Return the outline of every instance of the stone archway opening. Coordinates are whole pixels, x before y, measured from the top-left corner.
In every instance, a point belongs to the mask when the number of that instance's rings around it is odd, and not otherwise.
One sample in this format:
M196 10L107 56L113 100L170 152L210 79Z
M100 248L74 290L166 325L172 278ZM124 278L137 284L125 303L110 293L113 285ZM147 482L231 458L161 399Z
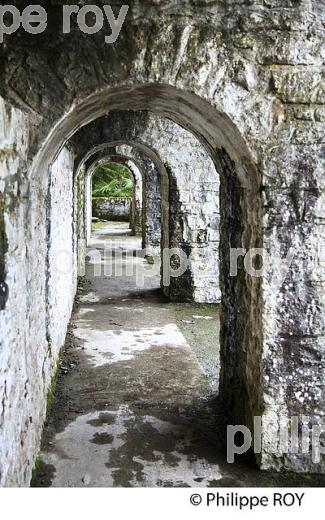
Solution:
M67 155L66 143L77 135L78 129L87 131L87 126L109 112L129 110L129 114L144 110L171 121L190 132L201 142L220 175L220 238L221 274L220 280L221 298L221 362L220 395L225 415L235 421L251 427L255 416L262 417L263 428L267 427L270 417L280 412L274 402L265 407L265 390L263 353L265 349L265 325L271 317L265 313L262 289L267 289L267 280L250 276L245 269L243 259L238 259L236 276L232 275L230 250L247 250L259 248L265 244L263 235L261 178L254 157L237 129L226 115L198 96L166 86L149 85L136 87L125 87L102 92L92 96L74 108L63 120L59 122L39 149L32 166L33 183L39 183L44 173L55 170L63 155ZM170 195L170 171L157 155L155 147L148 147L140 140L129 138L117 139L110 135L108 141L97 145L94 149L97 153L109 145L117 147L136 144L141 151L146 150L150 159L167 172L166 183ZM171 245L170 222L170 197L161 204L162 222L167 222L163 236ZM257 458L263 467L263 461L272 461L272 455L266 443ZM78 156L72 169L75 174L82 160ZM30 232L35 239L35 233L41 234L42 230L33 228ZM39 281L31 278L30 285L37 285ZM48 309L53 309L53 304L49 300ZM49 278L46 285L52 285ZM41 206L41 196L37 203ZM51 259L48 253L47 262ZM172 189L175 193L175 184Z
M121 199L127 198L127 208L121 208L124 216L124 221L126 216L129 222L131 233L134 235L141 235L143 241L143 174L140 166L134 158L125 155L114 153L110 147L95 153L77 169L76 176L84 175L84 184L83 189L85 192L85 213L84 211L85 224L86 246L90 241L93 212L93 199L97 198L93 191L94 175L97 169L102 167L111 163L123 166L128 171L129 178L132 184L132 190L129 185L127 196ZM117 220L118 215L112 213L113 220ZM100 188L97 194L102 195ZM114 197L119 200L120 197Z
M39 152L35 168L61 147L65 136L70 136L77 127L99 117L106 112L106 105L111 110L125 106L129 109L146 109L170 118L191 131L204 145L212 158L221 177L221 195L226 202L222 217L225 224L221 224L221 247L242 247L247 250L262 243L262 225L261 212L262 204L259 173L255 163L253 153L249 151L242 137L230 119L216 109L211 109L210 103L193 94L162 85L148 85L113 89L91 96L59 123ZM250 422L249 418L261 412L262 398L258 387L262 388L261 382L262 306L258 306L254 319L251 313L253 302L262 301L260 294L260 280L247 277L244 272L231 280L228 275L230 267L229 261L221 275L223 296L222 301L222 348L225 366L223 370L223 392L229 413L241 417L244 423ZM247 381L248 373L243 368L247 363L255 374L254 381ZM241 359L241 345L243 349L243 359ZM248 353L246 349L247 342L250 346Z
M145 130L149 113L176 123L192 132L205 147L221 178L221 257L221 395L224 411L233 423L246 425L253 434L255 416L261 419L262 443L254 457L261 468L324 474L324 456L314 463L311 442L307 453L291 451L278 442L282 425L295 426L291 419L299 417L301 430L324 425L324 324L323 175L322 160L324 104L321 52L324 27L319 0L288 2L288 9L279 9L276 2L249 1L233 9L233 2L149 2L132 2L115 45L104 45L103 33L82 35L77 23L68 34L62 33L62 6L47 1L49 26L42 34L30 35L23 28L5 36L0 49L1 91L0 108L0 449L0 485L29 485L46 413L46 395L51 403L51 388L75 298L79 261L84 257L82 215L76 211L76 201L83 212L82 179L74 180L78 151L72 139L85 132L91 146L118 141L126 119L131 123L123 136L123 143L141 139L138 130ZM121 453L128 459L136 457L136 475L143 475L141 458L149 458L136 441L137 450ZM166 426L161 415L159 424L151 419L134 430L145 434L150 428ZM89 390L86 406L94 406L96 385L88 372ZM102 125L102 139L93 144L88 125ZM113 420L105 414L84 425L90 439L93 423ZM258 253L262 250L266 266L259 275ZM170 205L162 208L163 222L169 223ZM75 411L72 394L66 394L66 406ZM113 423L126 425L121 414L117 413ZM115 118L114 133L104 123ZM157 210L152 197L145 210ZM106 313L105 324L119 320ZM166 467L176 462L171 456L165 459ZM168 246L174 230L163 238ZM192 424L199 424L198 415L193 414ZM166 169L166 182L174 168ZM155 237L150 228L144 238ZM189 367L176 373L190 374ZM106 385L114 389L114 377ZM95 332L88 322L89 337ZM136 313L139 327L142 312ZM151 465L156 463L152 449ZM142 407L144 419L148 409ZM132 486L134 474L128 476ZM282 483L279 475L274 484Z
M224 250L226 255L228 246L255 244L260 231L257 215L261 204L257 180L258 174L251 155L239 133L228 119L200 97L168 87L151 85L107 91L93 96L77 106L57 125L40 148L33 162L31 172L32 183L47 185L41 175L49 171L55 179L60 170L62 158L70 162L69 151L78 140L78 133L88 130L87 125L103 116L109 106L114 118L114 109L128 109L128 115L116 114L120 118L137 117L137 111L147 111L143 116L145 126L149 114L153 113L175 125L197 138L212 161L221 178L221 194L226 203L221 208L221 232L220 251ZM242 276L229 281L228 274L229 264L224 260L221 271L221 290L222 294L221 313L221 396L227 416L245 417L245 424L249 423L254 411L258 410L260 389L257 384L262 372L256 371L254 381L247 379L247 371L242 369L246 366L260 368L260 352L261 329L257 313L255 321L251 321L251 304L259 290L259 284ZM139 150L146 153L159 171L161 191L169 195L161 200L161 218L162 224L161 246L175 246L173 239L179 235L170 225L172 211L177 209L178 199L171 200L170 196L175 196L176 184L170 183L172 173L161 159L153 142L148 146L139 138L118 138L113 134L108 143L117 147L136 143ZM55 276L47 278L47 287L52 290L47 306L48 320L56 312L58 299L55 290ZM84 255L76 245L78 241L74 235L72 241L72 274L75 284L76 276L76 265ZM90 157L83 153L75 156L73 171L78 172L82 162ZM52 209L48 214L48 240L52 244ZM47 262L51 271L51 246L47 254ZM254 339L248 352L246 342L248 336ZM81 230L79 217L71 228ZM194 371L189 387L194 388L196 375ZM106 146L105 142L92 150L99 151ZM78 198L78 190L75 185L73 199ZM173 156L181 155L181 149L177 149ZM31 283L37 285L40 280L32 279ZM173 341L176 345L182 343L179 338ZM83 184L83 180L77 176L77 183ZM36 204L42 204L40 196ZM258 203L251 205L255 197ZM82 200L79 208L85 208ZM97 295L91 295L96 303ZM105 289L105 284L101 283L101 289ZM31 235L37 231L31 228ZM47 336L51 338L50 328ZM36 233L43 232L41 227ZM191 373L190 362L188 368Z
M178 91L175 112L170 110L173 105L169 100L169 112L154 108L154 102L148 102L150 89L144 89L146 93L142 100L143 106L139 102L141 87L135 102L127 105L133 110L151 107L152 112L176 122L187 129L201 141L221 176L221 231L220 250L224 257L221 272L222 309L221 313L222 339L221 395L225 411L229 416L245 418L244 422L248 424L254 413L258 413L261 400L257 382L261 374L260 357L261 353L260 348L261 332L257 314L255 321L251 321L251 304L258 296L260 290L259 281L248 280L243 272L232 280L229 276L230 265L227 257L229 245L234 248L244 245L248 248L252 243L256 245L261 239L258 214L261 203L259 188L257 183L258 175L254 162L243 141L229 120L211 110L211 106L197 100L195 115L192 121L190 115L192 109L188 102L181 104ZM173 245L170 241L170 198L168 198L162 219L168 222L168 245ZM247 371L243 369L246 365L257 369L254 375L254 381L247 379ZM132 140L126 141L115 140L113 146L132 145ZM248 335L255 340L248 353L246 343ZM106 147L107 142L94 148L95 153ZM156 101L158 106L165 103L164 96ZM39 160L45 157L45 148L40 153ZM80 130L87 130L86 120ZM213 115L218 126L212 125ZM153 148L150 152L151 157L157 151ZM75 162L79 169L80 159ZM175 194L176 184L171 189ZM251 200L257 200L256 204L252 205ZM146 146L140 142L140 148ZM170 171L168 184L170 187ZM129 92L128 100L132 98ZM220 123L224 128L220 130ZM118 105L121 109L121 100Z
M136 234L136 229L135 213L140 208L136 208L136 181L131 171L125 163L126 162L113 158L102 161L94 167L92 173L90 173L91 180L92 224L94 229L98 228L107 222L122 222L127 223L131 233ZM140 209L140 220L141 222L141 207Z
M189 260L188 270L177 277L172 277L171 284L164 284L164 276L162 271L162 283L168 296L175 301L182 300L211 303L220 300L220 293L218 269L219 241L219 176L213 162L199 141L188 131L170 120L155 115L147 111L112 111L108 116L101 118L79 130L75 138L77 153L76 165L80 164L109 145L122 150L126 142L135 149L137 154L145 154L153 165L145 164L147 190L143 190L147 200L143 202L144 226L143 246L151 249L154 255L159 249L180 248ZM178 270L180 259L175 253L173 260L174 271ZM114 140L109 143L100 143L109 137Z

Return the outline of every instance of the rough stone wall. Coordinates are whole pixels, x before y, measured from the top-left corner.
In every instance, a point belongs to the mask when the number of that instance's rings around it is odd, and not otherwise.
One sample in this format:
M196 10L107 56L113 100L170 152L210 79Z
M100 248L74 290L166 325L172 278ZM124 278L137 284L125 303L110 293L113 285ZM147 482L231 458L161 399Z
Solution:
M128 159L125 164L128 167L132 174L134 179L134 185L132 201L132 224L131 226L135 235L142 235L142 216L143 194L143 179L141 171L139 167L132 160Z
M179 248L189 256L190 266L183 276L172 278L168 294L172 300L193 300L197 302L214 302L220 300L218 256L219 244L219 176L213 163L205 149L195 136L180 126L169 120L144 112L112 112L110 115L84 127L74 136L73 141L78 152L76 163L78 164L88 151L107 141L128 141L144 145L155 152L164 164L171 178L176 179L169 193L170 239L169 246ZM156 177L157 169L153 170L146 160L144 190L146 200L144 208L154 208L157 204L161 205L159 181ZM146 210L146 227L153 226L152 210ZM161 239L159 226L155 227L158 245ZM153 229L145 231L153 240ZM117 147L116 152L123 151L123 147Z
M74 229L73 238L74 238L73 245L73 253L77 260L77 272L79 276L84 276L85 270L85 261L87 242L90 237L91 228L87 224L90 220L90 211L89 204L91 204L90 195L90 184L88 184L88 177L85 168L81 168L77 175L74 175L73 188L74 209L73 224Z
M74 285L70 272L69 282L53 277L52 262L55 251L63 245L67 237L71 237L71 186L72 164L71 157L64 150L53 167L51 178L44 175L43 184L34 184L28 176L29 171L27 158L30 134L33 121L20 111L12 108L0 100L0 155L1 169L0 190L1 203L0 214L4 280L7 290L0 312L0 486L24 486L29 484L31 473L39 446L46 406L46 396L49 390L57 359L58 350L63 344L73 298ZM65 185L59 177L70 169ZM53 228L48 226L47 217L52 218ZM63 191L69 186L69 195ZM63 220L70 215L70 222ZM71 254L71 242L67 247Z
M139 165L143 173L142 194L141 192L142 202L142 247L147 249L148 254L160 254L161 232L161 175L159 170L152 160L142 152L134 147L123 145L115 147L117 153L127 154L135 159Z
M288 416L305 416L308 427L325 424L324 390L325 358L324 354L325 278L325 176L324 145L325 115L324 106L325 102L324 75L316 70L320 57L313 54L313 58L308 58L307 49L315 48L309 43L295 55L292 48L289 63L296 64L273 71L274 92L285 108L285 121L276 137L271 136L268 151L262 162L269 160L264 192L264 245L270 256L288 257L288 271L281 286L277 286L276 280L277 266L271 263L267 268L265 279L272 280L270 284L264 283L265 312L268 317L264 332L265 342L264 358L265 362L264 383L266 404L263 422L267 435L262 457L264 467L292 467L292 458L280 450L276 435L280 422L285 422ZM298 456L294 464L301 471L324 472L324 458L319 464L310 464L310 452ZM276 153L271 144L277 138ZM275 458L269 453L278 450L278 454ZM307 64L313 62L314 71ZM301 60L301 66L296 65Z
M129 130L124 119L124 126L115 118L112 128L104 128L103 121L101 121L91 129L91 138L84 139L85 136L78 134L73 140L73 145L79 153L75 162L77 169L80 165L80 162L89 155L88 159L85 163L88 169L95 161L107 156L107 152L127 156L135 160L141 170L143 179L140 186L140 182L136 183L136 188L139 187L139 191L135 198L139 197L141 189L142 204L141 204L142 247L148 249L148 254L159 254L160 251L162 219L161 196L162 184L161 171L162 165L157 164L155 160L148 156L146 152L142 147L144 145L134 143L130 146L123 144L115 144L121 141L125 134L128 143L132 129ZM112 144L108 143L112 140ZM138 216L140 212L138 209Z
M92 175L91 173L92 169L89 169L85 177L84 182L84 191L85 195L84 206L84 214L85 222L84 226L85 230L85 242L88 247L91 236L92 222ZM84 167L81 169L84 170Z
M73 253L73 178L72 174L74 158L70 151L64 148L51 168L49 180L48 213L48 248L47 297L48 310L47 314L48 332L48 339L54 360L64 344L67 327L70 319L76 288L77 281L75 263L76 259Z
M237 377L241 385L233 385L225 379L225 393L244 407L242 414L250 424L254 414L264 414L262 467L282 467L315 470L309 455L282 455L278 445L273 455L268 436L270 431L278 432L280 417L288 418L294 412L324 419L323 374L324 309L321 297L324 290L324 251L318 249L323 228L323 169L322 160L324 105L324 0L318 0L232 0L216 0L210 3L182 0L177 3L167 0L156 2L129 1L130 11L118 41L114 46L104 45L102 33L80 39L80 32L75 28L69 36L60 32L61 7L51 9L52 29L47 35L29 36L21 33L9 36L0 50L1 92L4 97L38 119L31 135L30 157L31 161L48 136L43 152L33 165L34 180L29 192L40 195L47 165L67 137L80 125L112 109L151 109L193 129L207 145L212 155L226 150L236 179L242 226L236 230L235 245L256 247L261 245L271 252L287 253L290 236L298 250L282 290L276 294L271 280L272 268L257 282L244 273L233 283L231 306L222 294L222 314L224 375L232 371L233 356L229 346L234 345L241 360ZM36 260L29 260L32 293L42 293L44 278ZM241 318L231 338L229 325L237 314ZM42 217L42 196L39 204L34 200L35 215ZM38 236L40 249L44 238L39 227L31 236ZM42 310L36 324L42 328ZM219 171L222 178L226 175L221 166ZM33 337L34 330L32 326L28 333Z
M96 197L92 199L93 205L93 216L102 219L116 221L130 221L131 199L123 198L114 198L100 197Z
M6 298L3 298L0 313L0 485L6 485L27 483L41 427L40 415L44 407L45 382L42 373L42 364L46 358L45 327L45 308L41 301L37 310L38 320L29 301L28 279L30 270L26 247L26 242L28 235L28 200L27 155L30 127L27 117L18 110L12 109L0 99L0 125L1 225L1 248L4 279L2 281L6 288ZM35 405L37 401L41 401L41 409L35 413ZM35 349L39 351L40 359L36 355ZM39 275L44 278L44 272ZM38 327L34 328L36 320Z

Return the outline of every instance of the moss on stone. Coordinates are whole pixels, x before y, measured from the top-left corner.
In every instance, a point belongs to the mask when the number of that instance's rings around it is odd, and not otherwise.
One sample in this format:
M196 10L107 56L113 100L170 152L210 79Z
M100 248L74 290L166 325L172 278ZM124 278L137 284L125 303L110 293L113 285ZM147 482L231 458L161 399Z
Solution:
M56 363L53 376L52 377L50 387L47 393L46 402L46 418L50 415L52 408L53 403L58 379L60 370L60 365L63 352L63 348L61 348ZM49 343L49 349L51 349L51 345Z
M92 225L92 229L93 231L99 229L101 229L107 227L108 224L106 220L105 222L103 221L99 221L97 222L93 222Z
M155 264L155 260L154 256L150 255L145 255L145 259L149 265L151 265Z
M32 487L49 487L54 473L56 469L52 466L44 463L38 455L35 460L34 467L32 471L32 477L30 485Z

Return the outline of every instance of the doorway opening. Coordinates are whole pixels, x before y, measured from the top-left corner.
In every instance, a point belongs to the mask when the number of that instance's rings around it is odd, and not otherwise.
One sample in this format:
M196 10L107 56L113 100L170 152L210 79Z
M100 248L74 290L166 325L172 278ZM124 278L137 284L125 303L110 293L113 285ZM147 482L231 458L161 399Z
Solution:
M92 230L99 229L104 226L109 222L114 222L127 223L132 230L134 217L133 216L134 211L133 206L135 187L133 178L131 172L125 165L115 162L107 162L96 167L92 175Z

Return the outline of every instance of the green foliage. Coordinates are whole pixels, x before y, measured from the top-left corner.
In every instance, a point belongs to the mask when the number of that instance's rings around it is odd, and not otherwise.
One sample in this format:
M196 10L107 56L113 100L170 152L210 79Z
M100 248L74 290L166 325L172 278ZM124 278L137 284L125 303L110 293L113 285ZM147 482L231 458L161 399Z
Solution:
M129 170L123 165L112 162L98 167L93 174L93 187L92 192L94 197L115 197L132 198L133 184Z

